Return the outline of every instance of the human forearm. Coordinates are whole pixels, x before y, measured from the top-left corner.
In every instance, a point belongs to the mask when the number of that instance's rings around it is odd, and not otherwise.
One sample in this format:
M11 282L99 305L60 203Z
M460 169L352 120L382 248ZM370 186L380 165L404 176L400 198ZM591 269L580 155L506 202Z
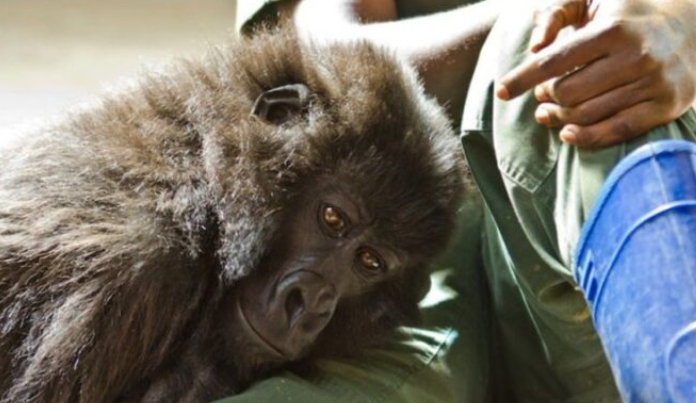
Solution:
M319 43L326 42L365 40L391 48L400 56L414 65L421 75L427 92L436 97L442 104L447 105L452 116L458 118L466 93L466 89L471 78L480 49L487 34L498 15L502 0L490 0L477 4L431 15L396 21L384 21L396 17L396 9L392 0L302 0L294 13L295 24L303 37Z

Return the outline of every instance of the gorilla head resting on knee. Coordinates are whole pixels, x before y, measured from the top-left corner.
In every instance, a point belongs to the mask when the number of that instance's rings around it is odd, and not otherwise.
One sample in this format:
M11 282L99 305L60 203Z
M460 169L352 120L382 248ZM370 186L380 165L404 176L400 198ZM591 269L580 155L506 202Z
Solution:
M27 136L0 155L0 402L203 402L234 393L284 365L313 355L338 354L378 342L392 327L414 321L418 301L427 288L427 264L446 244L465 185L462 156L448 121L434 102L424 97L413 73L381 50L362 44L315 49L299 48L292 33L266 33L214 50L204 60L176 62L166 72L147 76L136 86L104 98L99 104L73 114L64 121Z

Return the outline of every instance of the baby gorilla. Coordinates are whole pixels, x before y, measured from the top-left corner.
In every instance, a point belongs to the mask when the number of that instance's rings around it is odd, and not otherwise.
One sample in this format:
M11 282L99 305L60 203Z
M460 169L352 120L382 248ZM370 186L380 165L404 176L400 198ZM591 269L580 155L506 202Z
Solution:
M397 325L411 323L417 318L417 303L427 289L428 263L446 245L465 186L462 155L448 122L434 102L424 97L413 73L382 50L364 44L300 50L292 33L282 31L257 35L213 51L203 61L183 61L50 127L24 138L0 153L3 167L0 171L0 402L205 402L234 393L287 364L313 356L344 354L379 342Z

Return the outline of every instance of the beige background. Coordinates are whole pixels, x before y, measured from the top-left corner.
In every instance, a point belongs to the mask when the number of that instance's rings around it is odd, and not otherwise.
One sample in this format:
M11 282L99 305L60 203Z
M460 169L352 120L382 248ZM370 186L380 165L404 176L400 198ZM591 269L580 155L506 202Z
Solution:
M132 76L145 64L160 64L176 55L189 55L201 52L207 43L220 41L234 32L235 0L0 0L0 141L39 119L58 114L71 106L84 102L125 77Z
M122 79L134 75L143 65L163 63L177 55L190 55L202 51L207 43L215 43L234 33L235 11L235 0L0 0L0 142L39 120L58 114L70 107L84 102Z

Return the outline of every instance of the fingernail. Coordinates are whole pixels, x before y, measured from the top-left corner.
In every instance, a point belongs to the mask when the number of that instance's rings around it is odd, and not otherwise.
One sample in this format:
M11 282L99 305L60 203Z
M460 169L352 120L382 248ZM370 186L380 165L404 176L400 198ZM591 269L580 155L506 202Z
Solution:
M535 118L538 123L544 125L549 125L551 122L551 120L549 112L546 108L538 108L535 112Z
M559 134L562 141L566 143L575 143L577 140L577 134L573 128L570 128L566 127L561 130L560 134Z
M509 93L507 89L504 85L500 84L497 84L495 90L496 96L501 99L506 100L508 100L510 97Z
M534 94L536 99L541 102L545 102L550 100L549 99L546 93L546 92L542 86L539 85L534 87Z
M529 50L534 53L535 53L539 50L542 34L540 28L536 27L532 32L530 37L530 41Z

